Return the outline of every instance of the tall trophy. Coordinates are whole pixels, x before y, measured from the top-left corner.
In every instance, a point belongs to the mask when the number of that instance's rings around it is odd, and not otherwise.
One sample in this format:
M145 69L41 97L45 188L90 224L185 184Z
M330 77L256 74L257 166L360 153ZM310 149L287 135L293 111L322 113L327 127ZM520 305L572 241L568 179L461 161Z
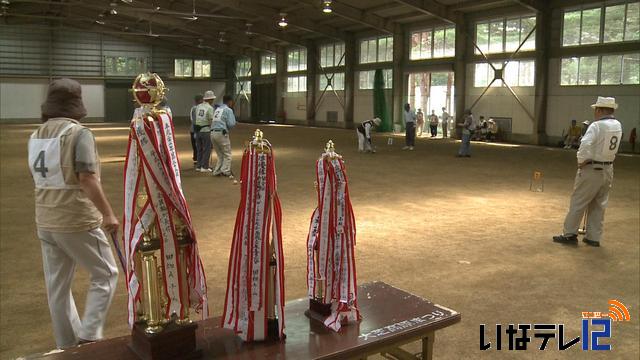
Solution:
M333 142L329 140L321 156L316 163L316 185L318 204L312 215L307 242L307 253L308 293L310 304L307 314L310 318L324 322L325 326L337 332L345 324L356 322L361 319L357 304L357 287L355 259L356 225L349 194L345 165L342 156L336 153Z
M128 295L128 321L132 331L131 349L142 359L187 359L201 357L201 352L196 349L196 324L191 321L189 315L190 307L200 312L203 318L207 315L207 292L204 270L199 255L190 213L182 189L180 170L171 116L163 110L156 109L167 91L159 75L152 73L138 75L133 84L132 91L134 98L140 106L131 121L128 148L125 164L125 196L123 230L126 259L126 275Z
M229 261L227 288L221 326L232 330L246 342L284 339L284 263L282 245L281 223L282 213L277 191L277 185L273 147L263 136L262 131L256 130L253 139L246 144L243 154L241 173L241 199L237 214Z

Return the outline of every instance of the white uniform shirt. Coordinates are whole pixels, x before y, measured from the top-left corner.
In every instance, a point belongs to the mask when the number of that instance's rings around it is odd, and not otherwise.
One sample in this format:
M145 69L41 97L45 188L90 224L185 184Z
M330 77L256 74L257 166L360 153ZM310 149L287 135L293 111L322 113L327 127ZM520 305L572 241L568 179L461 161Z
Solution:
M588 128L581 140L581 144L577 153L577 159L578 163L582 163L587 160L602 162L613 162L622 140L622 127L620 122L612 116L606 116L597 121L593 122Z

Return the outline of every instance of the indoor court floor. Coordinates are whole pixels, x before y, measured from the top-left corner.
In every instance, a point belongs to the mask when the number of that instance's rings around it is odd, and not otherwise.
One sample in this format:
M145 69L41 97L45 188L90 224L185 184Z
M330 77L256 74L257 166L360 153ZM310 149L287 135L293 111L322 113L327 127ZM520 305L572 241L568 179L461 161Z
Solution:
M640 242L640 156L619 155L615 164L615 177L605 221L603 247L596 248L584 246L570 247L552 243L551 236L561 233L575 174L575 151L522 145L472 144L472 158L454 158L459 143L452 140L418 139L414 152L402 151L403 138L395 136L390 146L385 135L375 136L378 154L358 154L354 130L261 125L265 137L274 145L280 198L282 203L285 262L286 299L290 300L306 296L306 241L311 213L316 206L314 163L330 138L346 160L351 196L357 222L356 262L359 283L380 280L462 313L462 322L438 332L434 351L435 359L515 358L519 359L600 358L603 354L582 351L576 346L566 351L537 351L541 339L532 339L527 355L504 351L479 351L479 324L495 330L495 324L524 323L565 324L566 338L580 336L581 311L607 311L609 299L619 299L630 309L632 322L613 323L613 352L616 359L637 359L640 327ZM39 240L35 237L33 184L26 162L27 138L36 125L1 125L0 130L0 290L0 358L8 359L54 348L42 268ZM191 211L206 272L211 315L219 315L222 311L230 246L239 198L239 186L226 179L193 171L187 126L179 126L176 131L183 172L183 186ZM102 159L102 179L106 193L119 217L122 213L122 171L128 132L127 123L92 124ZM106 328L106 337L127 335L126 294L122 271ZM234 172L239 172L243 142L250 138L257 125L240 124L231 134ZM87 272L79 271L73 288L81 313L88 281ZM544 192L530 192L529 187L533 170L544 172ZM406 348L417 353L418 344Z

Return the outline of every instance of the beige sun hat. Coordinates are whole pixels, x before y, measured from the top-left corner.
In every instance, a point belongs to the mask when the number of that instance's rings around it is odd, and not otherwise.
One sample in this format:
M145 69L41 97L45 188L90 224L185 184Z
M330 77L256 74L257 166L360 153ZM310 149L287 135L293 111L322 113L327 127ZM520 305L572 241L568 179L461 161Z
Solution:
M592 108L598 108L596 107L605 108L617 109L618 105L615 101L615 97L604 97L598 96L597 101L596 103L591 105Z
M204 93L203 100L209 100L216 99L216 97L213 91L212 90L208 90Z
M377 125L375 126L379 126L381 122L381 119L377 117L373 119L373 122Z

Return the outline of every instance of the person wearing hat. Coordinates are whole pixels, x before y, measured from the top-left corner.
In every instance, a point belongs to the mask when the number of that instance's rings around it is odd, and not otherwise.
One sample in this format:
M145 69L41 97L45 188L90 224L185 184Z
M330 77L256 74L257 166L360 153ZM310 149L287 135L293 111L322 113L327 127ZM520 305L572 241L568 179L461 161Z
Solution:
M587 221L586 232L583 242L591 246L599 246L602 238L604 213L608 202L608 195L613 181L613 163L622 139L622 126L613 114L618 105L613 97L598 97L597 102L591 106L594 110L594 120L590 125L582 139L577 154L578 168L568 213L565 218L563 234L553 237L554 242L573 245L577 245L577 234L583 216L587 211Z
M236 122L235 116L232 109L234 104L232 96L228 95L224 95L222 104L215 109L213 117L211 137L212 143L217 155L217 160L216 165L213 171L213 176L224 176L234 180L231 169L232 153L229 135L229 131L235 126Z
M212 90L208 90L204 93L203 102L196 106L195 124L194 129L196 136L197 158L196 171L201 172L212 172L209 162L211 153L212 145L210 133L211 133L211 123L213 120L214 110L212 106L213 101L216 97Z
M196 135L195 131L196 115L197 114L196 110L197 106L203 102L203 95L198 94L194 98L194 104L190 110L190 136L193 153L192 160L197 167L197 156Z
M368 120L363 121L356 129L358 140L358 152L368 152L375 153L372 143L371 130L375 127L380 126L381 122L380 118L376 117L376 118Z
M118 271L106 232L115 238L120 224L103 191L100 180L100 162L94 137L91 131L78 122L88 114L82 101L81 86L77 81L64 78L55 80L49 86L46 99L41 108L42 124L31 136L28 143L28 163L35 185L35 218L37 233L41 246L46 287L56 347L63 349L82 343L101 339L106 318L116 287ZM90 281L83 317L79 316L71 290L76 264L89 271Z

